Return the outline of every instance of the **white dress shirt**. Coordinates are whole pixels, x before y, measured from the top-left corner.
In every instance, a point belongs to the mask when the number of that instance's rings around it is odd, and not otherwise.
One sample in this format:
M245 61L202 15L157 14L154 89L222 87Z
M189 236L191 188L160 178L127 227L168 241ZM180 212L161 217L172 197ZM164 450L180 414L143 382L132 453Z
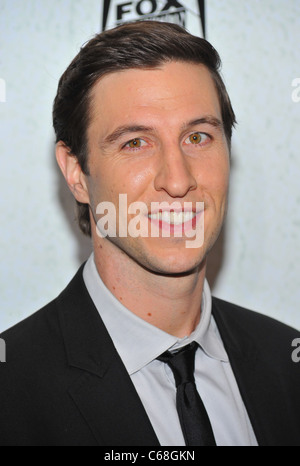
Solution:
M97 271L92 253L84 268L83 275L86 287L106 327L139 395L159 441L162 446L184 446L185 444L176 409L176 389L173 374L168 365L155 359L166 350L175 350L193 341L199 344L195 358L195 378L197 389L207 410L218 446L256 446L257 442L225 350L214 319L211 313L212 301L209 285L205 279L201 309L201 318L197 327L192 334L183 338L178 338L169 334L150 324L137 316L124 307L106 287L102 281Z

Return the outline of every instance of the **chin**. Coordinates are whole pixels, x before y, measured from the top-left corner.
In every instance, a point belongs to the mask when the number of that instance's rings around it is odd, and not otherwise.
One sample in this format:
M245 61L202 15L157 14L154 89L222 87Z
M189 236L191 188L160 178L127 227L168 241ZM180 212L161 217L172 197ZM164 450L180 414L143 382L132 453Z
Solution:
M127 262L128 258L144 269L150 272L163 275L185 275L193 273L198 267L200 270L205 262L206 250L205 246L198 248L186 248L183 242L167 242L157 239L146 243L137 239L136 241L125 241L118 238L114 238L109 241L113 246L113 252L121 252L121 256L119 256L119 260Z
M199 253L199 250L197 255L188 253L183 253L179 254L176 252L172 254L165 251L163 251L161 255L148 255L147 259L144 264L145 267L156 273L164 275L187 275L193 273L198 269L199 271L204 265L205 267L206 260L203 254Z

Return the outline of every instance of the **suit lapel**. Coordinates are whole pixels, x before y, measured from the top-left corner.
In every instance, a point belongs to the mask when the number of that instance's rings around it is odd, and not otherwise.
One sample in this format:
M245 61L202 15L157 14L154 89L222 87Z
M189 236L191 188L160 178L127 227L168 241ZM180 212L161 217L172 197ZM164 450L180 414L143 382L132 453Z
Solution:
M70 366L81 370L81 375L69 389L69 393L85 420L89 425L99 445L113 446L132 445L159 445L158 441L151 424L132 382L94 305L82 280L82 267L69 285L57 299L58 311L68 359Z
M152 427L142 406L127 374L122 374L122 367L118 363L110 365L109 369L101 379L88 372L75 384L70 388L69 392L72 398L91 429L96 439L100 445L111 446L150 446L159 445L158 441Z
M280 381L280 374L276 374L276 364L271 364L263 358L262 349L258 349L251 334L257 331L256 323L251 327L248 322L243 324L247 311L217 299L213 298L213 313L226 350L238 385L254 431L259 445L268 446L281 445L289 441L290 426L286 418L286 414Z

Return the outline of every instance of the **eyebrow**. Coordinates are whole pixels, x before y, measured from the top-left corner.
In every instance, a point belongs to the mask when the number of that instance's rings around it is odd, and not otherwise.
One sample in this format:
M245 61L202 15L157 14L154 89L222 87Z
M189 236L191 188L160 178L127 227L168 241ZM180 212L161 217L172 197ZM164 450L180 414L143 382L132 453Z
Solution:
M200 118L192 120L187 123L183 125L183 129L185 129L192 126L196 126L202 124L207 124L212 126L218 129L223 129L223 122L219 119L218 118L211 115L207 115Z
M114 143L115 142L123 136L129 133L142 132L149 132L154 131L154 128L146 126L140 125L124 125L117 127L114 131L105 137L103 141L101 141L100 145L103 146Z
M155 128L147 126L141 125L123 125L118 127L111 133L104 138L104 140L100 142L100 146L104 147L111 144L116 142L119 139L125 135L131 133L136 133L140 132L145 133L154 132ZM212 126L218 129L223 129L223 124L221 120L211 115L207 115L200 118L195 119L183 124L182 127L182 131L190 127L195 126L202 124L207 124Z

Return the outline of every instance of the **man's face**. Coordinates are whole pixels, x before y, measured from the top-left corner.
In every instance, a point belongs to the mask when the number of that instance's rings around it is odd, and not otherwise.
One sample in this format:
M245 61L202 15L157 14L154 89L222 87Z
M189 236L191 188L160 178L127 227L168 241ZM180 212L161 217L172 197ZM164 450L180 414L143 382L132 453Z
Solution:
M117 256L122 255L151 271L166 274L173 274L189 272L202 263L219 234L226 210L229 172L229 152L223 128L218 98L212 77L205 66L183 62L171 62L154 69L133 69L109 74L98 81L94 87L91 97L91 118L88 130L89 174L86 178L89 200L94 218L98 219L96 212L99 203L112 202L116 208L118 228L120 194L127 194L127 207L133 202L141 202L147 206L146 221L149 227L149 235L133 237L129 234L125 237L112 237L100 238L97 234L94 219L91 219L96 252L99 245ZM204 214L204 240L200 247L187 247L188 228L194 228L196 219L203 219ZM185 201L192 207L186 217L179 212L171 215L167 207L164 213L151 215L152 203L164 202L170 205L175 202L184 210ZM159 237L152 237L151 226L159 230ZM170 234L165 238L162 232L169 228ZM127 213L128 225L134 216ZM198 207L204 201L204 212Z

